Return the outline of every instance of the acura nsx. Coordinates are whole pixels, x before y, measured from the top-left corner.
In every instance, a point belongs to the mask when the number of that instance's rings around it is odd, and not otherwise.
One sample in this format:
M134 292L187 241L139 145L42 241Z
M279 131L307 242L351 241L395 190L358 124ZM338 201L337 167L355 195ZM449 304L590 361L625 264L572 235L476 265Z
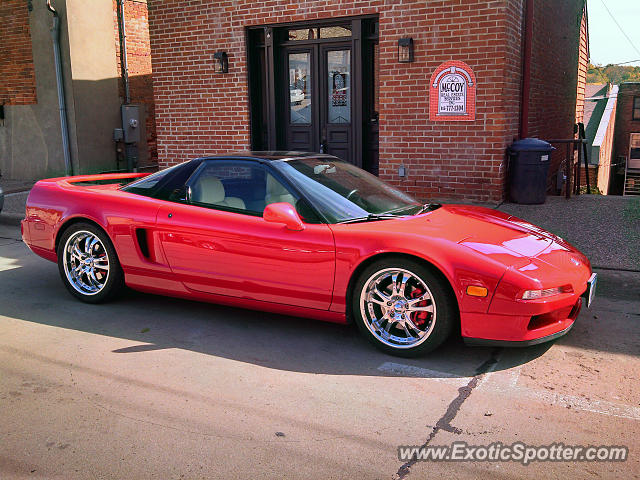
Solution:
M125 285L136 290L341 323L353 322L375 346L395 355L416 356L436 348L455 330L470 344L528 345L554 339L568 332L584 303L592 302L596 278L586 257L562 239L523 220L492 209L475 206L424 204L363 170L329 155L291 152L248 152L195 159L151 174L102 174L40 180L30 192L22 227L23 240L33 252L56 263L67 290L83 302L98 303L113 298Z

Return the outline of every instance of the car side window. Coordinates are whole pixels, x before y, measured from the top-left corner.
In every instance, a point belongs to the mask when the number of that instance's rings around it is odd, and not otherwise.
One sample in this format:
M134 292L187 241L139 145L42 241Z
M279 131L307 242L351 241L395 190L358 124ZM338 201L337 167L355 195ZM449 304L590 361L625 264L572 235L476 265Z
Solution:
M294 206L304 221L308 223L321 223L313 209L308 206L307 202L289 189L263 166L255 162L239 161L212 160L205 163L188 182L190 195L188 200L195 205L257 216L262 216L265 207L269 204L279 202L287 202Z
M244 161L220 161L216 160L207 162L196 174L196 178L190 180L190 201L195 205L231 211L258 216L262 215L271 191L283 194L288 191L267 172L264 167L257 163ZM298 199L291 194L291 198L294 203Z

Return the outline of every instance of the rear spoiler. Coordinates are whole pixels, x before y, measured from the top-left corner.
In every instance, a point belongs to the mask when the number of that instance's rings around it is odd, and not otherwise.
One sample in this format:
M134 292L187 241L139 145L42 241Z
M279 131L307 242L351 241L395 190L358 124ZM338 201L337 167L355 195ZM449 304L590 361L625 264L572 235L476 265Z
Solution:
M125 184L137 179L150 175L150 171L149 173L112 173L104 174L82 175L48 179L43 181L57 183L62 186L77 186L94 185Z

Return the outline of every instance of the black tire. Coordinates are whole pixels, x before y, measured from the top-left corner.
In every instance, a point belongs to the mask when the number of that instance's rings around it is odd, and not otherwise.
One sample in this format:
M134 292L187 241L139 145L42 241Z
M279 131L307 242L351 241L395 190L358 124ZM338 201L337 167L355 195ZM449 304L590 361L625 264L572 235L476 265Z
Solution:
M418 262L400 257L383 259L373 263L360 274L353 287L351 305L354 319L361 333L377 348L389 354L404 357L415 357L423 355L435 349L445 341L459 321L457 302L443 276ZM392 275L394 269L402 270L401 280L406 273L409 279L404 286L404 291L411 287L418 296L408 301L400 294L394 297L388 289L392 287L392 279L388 279L390 283L385 287L386 276ZM389 321L382 321L388 315L399 315L412 320L413 327L420 327L424 321L424 336L408 326L408 333L414 332L415 346L410 343L410 336L405 334L406 328L401 331L400 327L405 320L394 323L395 317ZM375 307L383 297L372 294L372 286L378 278L382 278L379 284L390 302L382 301L386 305ZM432 313L410 311L409 308L426 309L433 304ZM393 338L402 338L401 334L407 337L407 344L395 343ZM429 297L425 301L411 305L414 299L423 298L422 294ZM384 339L384 331L388 323L392 325L386 335L394 335ZM370 307L373 309L375 321L371 321ZM425 315L420 319L415 315Z
M92 224L83 222L71 225L63 232L58 245L57 252L59 273L66 288L72 295L83 302L95 304L110 300L120 293L124 285L124 275L115 250L107 234L101 229ZM86 265L93 273L92 278L87 274L74 275L75 270L70 267L69 260L80 269L82 262L72 252L75 241L82 242L83 235L87 238L95 238L99 240L85 257L91 257L91 263ZM104 269L105 257L108 270ZM90 291L91 287L98 291ZM87 254L81 247L82 253Z

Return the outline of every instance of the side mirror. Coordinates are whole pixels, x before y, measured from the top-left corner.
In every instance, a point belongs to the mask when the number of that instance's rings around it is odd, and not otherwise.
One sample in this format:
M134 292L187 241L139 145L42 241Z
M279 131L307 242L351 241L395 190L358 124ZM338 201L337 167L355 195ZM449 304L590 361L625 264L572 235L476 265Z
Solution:
M170 195L169 199L170 201L183 202L189 203L191 200L191 187L181 187L173 190Z
M264 210L263 215L264 220L268 222L284 224L289 229L295 231L301 231L305 228L302 220L295 209L291 204L284 202L278 202L267 205Z

